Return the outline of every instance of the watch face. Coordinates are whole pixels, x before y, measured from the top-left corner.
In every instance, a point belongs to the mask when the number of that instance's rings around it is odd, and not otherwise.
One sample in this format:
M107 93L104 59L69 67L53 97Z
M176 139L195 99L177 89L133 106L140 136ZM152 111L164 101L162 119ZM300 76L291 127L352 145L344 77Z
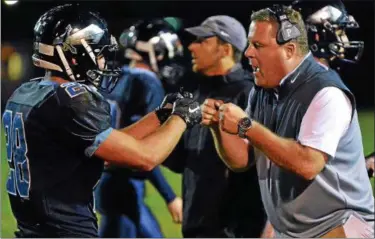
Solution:
M251 125L251 119L247 117L246 117L242 119L241 118L240 123L241 127L246 128L250 127Z

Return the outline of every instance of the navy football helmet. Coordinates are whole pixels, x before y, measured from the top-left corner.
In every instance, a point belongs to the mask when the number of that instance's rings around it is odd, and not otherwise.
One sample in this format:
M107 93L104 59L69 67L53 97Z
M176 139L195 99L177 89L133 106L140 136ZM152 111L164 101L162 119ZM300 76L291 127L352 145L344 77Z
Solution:
M119 71L107 69L106 63L100 64L98 58L104 57L107 63L109 58L114 57L118 47L116 40L113 36L109 34L106 21L95 12L80 9L79 5L66 4L51 9L41 16L34 27L34 52L32 59L34 65L51 71L69 80L84 83L90 83L100 89L102 75L117 76ZM117 79L117 77L112 78Z
M183 46L178 35L171 25L163 19L153 19L151 20L142 20L133 25L129 28L123 31L119 39L120 46L124 48L124 54L125 58L132 60L142 61L149 65L154 72L159 75L160 78L170 85L175 85L177 83L184 73L184 67L177 62L183 57Z
M353 63L358 62L362 56L364 45L364 41L357 41L349 40L348 34L350 30L359 28L359 24L354 18L354 17L348 14L343 3L339 0L323 1L311 1L295 0L292 5L296 10L300 11L304 19L307 30L310 49L312 51L313 55L319 58L324 58L331 62L337 59L341 61Z

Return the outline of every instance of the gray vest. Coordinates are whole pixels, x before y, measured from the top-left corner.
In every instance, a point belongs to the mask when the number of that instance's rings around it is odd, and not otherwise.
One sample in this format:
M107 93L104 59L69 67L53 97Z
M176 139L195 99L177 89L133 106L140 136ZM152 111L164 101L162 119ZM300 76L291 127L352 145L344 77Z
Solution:
M341 138L334 158L330 157L322 172L312 180L307 180L286 169L280 168L269 160L261 151L254 149L256 163L263 202L269 219L276 231L286 236L297 237L315 237L323 235L335 227L344 223L351 213L359 213L365 220L374 221L374 198L365 165L361 134L358 121L357 112L353 110L352 119L348 130ZM325 69L316 62L310 54L303 62L284 82L277 90L279 98L275 97L275 90L256 87L251 91L249 99L248 112L251 117L282 137L297 139L303 117L314 96L324 87L333 86L343 90L351 101L354 110L355 108L355 98L344 84L335 71Z

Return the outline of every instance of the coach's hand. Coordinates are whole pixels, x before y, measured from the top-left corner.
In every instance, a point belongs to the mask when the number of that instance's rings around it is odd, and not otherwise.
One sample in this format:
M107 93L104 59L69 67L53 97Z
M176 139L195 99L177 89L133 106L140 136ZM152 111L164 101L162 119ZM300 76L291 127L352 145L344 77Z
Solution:
M158 108L156 108L155 112L161 124L162 124L167 120L170 115L172 111L173 104L177 99L188 98L193 98L193 97L192 93L188 92L184 91L186 92L180 92L170 93L165 96L162 102Z
M181 198L179 197L177 197L167 205L169 211L172 217L173 221L173 222L178 223L182 223L183 213L183 202Z
M237 134L238 132L238 124L241 118L247 117L247 115L240 107L235 105L231 103L226 103L228 104L224 104L219 107L219 120L221 129L228 133L233 134Z
M182 98L176 100L173 105L172 115L176 115L180 117L184 120L187 125L188 128L191 127L196 124L201 122L202 116L200 107L198 102L194 101L193 99L187 98Z
M206 126L210 126L218 123L219 121L219 108L223 103L224 102L220 100L210 99L206 99L202 105L201 106L202 116L202 120L201 124Z

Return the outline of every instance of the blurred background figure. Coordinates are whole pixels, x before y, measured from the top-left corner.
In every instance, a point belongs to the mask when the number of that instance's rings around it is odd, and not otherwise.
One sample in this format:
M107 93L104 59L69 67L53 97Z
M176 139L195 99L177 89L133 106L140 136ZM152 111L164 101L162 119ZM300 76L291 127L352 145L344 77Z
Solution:
M122 47L118 62L111 63L117 65L126 59L130 60L129 65L124 65L121 69L121 75L114 89L110 93L102 92L111 105L112 125L115 128L123 128L136 122L148 113L152 111L160 105L165 95L164 87L175 87L183 68L177 65L176 60L183 55L183 49L179 38L171 26L163 19L142 20L123 31L119 39ZM119 237L123 238L144 237L151 238L164 236L156 219L144 201L145 195L145 180L149 179L164 199L174 222L181 223L182 217L182 199L175 194L158 167L150 172L136 172L129 169L107 165L96 191L97 207L102 216L99 232L100 237ZM112 85L106 78L103 82L104 88L111 90Z
M315 2L303 0L295 0L292 5L296 10L300 11L304 18L308 36L309 45L310 49L317 61L328 67L335 69L341 75L340 67L350 64L358 63L362 56L364 48L364 42L359 40L352 40L349 36L353 37L360 27L360 26L353 16L348 13L343 2L340 0L319 1ZM365 157L367 170L370 177L372 177L374 173L374 164L373 153Z
M205 237L259 237L265 224L266 218L260 194L256 168L251 167L243 172L232 172L220 158L215 149L214 140L208 128L201 125L195 125L184 134L176 148L164 164L176 172L182 173L182 186L184 206L182 232L184 237L194 238ZM209 97L227 102L231 102L239 105L245 110L248 100L248 95L253 85L252 75L242 67L241 61L247 42L246 31L241 23L234 18L226 15L215 15L204 20L200 25L185 29L194 40L189 44L188 48L192 57L192 70L196 73L190 75L192 81L198 82L198 87L194 92L194 96L201 105Z
M333 68L339 67L341 63L357 63L361 59L365 42L351 39L354 37L360 26L353 16L348 14L342 1L338 0L318 1L315 2L303 0L297 0L293 2L293 6L295 9L300 11L305 21L308 34L309 46L314 56L322 63Z
M170 24L175 18L162 18L164 19L143 20L139 21L128 29L123 31L119 39L120 43L124 48L124 52L123 59L130 61L129 66L132 67L145 68L155 74L161 82L165 91L168 92L174 92L179 90L179 84L185 72L185 69L182 63L184 51L183 46L177 32L179 25L174 25Z

